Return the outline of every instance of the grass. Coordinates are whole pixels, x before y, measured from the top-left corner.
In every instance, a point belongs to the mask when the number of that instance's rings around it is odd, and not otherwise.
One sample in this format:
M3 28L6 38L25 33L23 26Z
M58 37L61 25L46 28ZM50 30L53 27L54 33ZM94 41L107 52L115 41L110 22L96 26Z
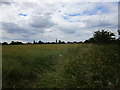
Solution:
M45 45L44 44L40 45L4 45L2 48L2 53L3 81L3 88L55 88L120 88L120 56L119 54L120 50L117 45L101 45L81 44L49 44Z

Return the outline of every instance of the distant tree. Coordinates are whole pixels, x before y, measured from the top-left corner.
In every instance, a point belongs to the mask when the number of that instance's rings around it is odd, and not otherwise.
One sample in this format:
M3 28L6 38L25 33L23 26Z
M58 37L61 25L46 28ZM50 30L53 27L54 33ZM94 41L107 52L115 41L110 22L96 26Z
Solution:
M120 30L116 31L118 32L118 38L120 41Z
M26 44L33 44L31 42L27 42Z
M22 45L23 43L18 41L17 40L16 45Z
M37 44L37 43L34 39L33 44Z
M10 41L12 42L9 44L14 45L14 41Z
M91 42L92 41L96 43L108 43L112 41L113 40L114 40L113 36L115 36L114 33L109 32L104 29L103 30L99 30L95 32L94 31L93 38L91 38Z
M3 42L2 45L8 45L8 43L7 42Z
M104 29L96 31L95 31L92 38L89 39L84 42L85 43L97 43L102 44L115 42L115 38L112 36L115 36L114 33L112 33L108 31L107 31Z
M65 42L60 40L59 39L58 44L65 44Z
M50 42L46 42L45 44L52 44Z
M68 41L67 44L73 44L73 42Z
M38 44L43 44L43 42L41 41L39 41Z
M57 37L56 40L56 45L58 42L57 41Z
M79 43L78 41L78 44L83 43L81 40Z
M95 38L89 38L88 43L96 43Z
M63 42L62 40L61 44L65 44L64 40Z
M85 40L84 43L89 43L89 40Z
M73 41L73 43L79 43L77 41Z
M59 40L58 43L61 44L61 40Z
M17 41L18 42L13 41L11 41L10 45L22 45L24 43Z

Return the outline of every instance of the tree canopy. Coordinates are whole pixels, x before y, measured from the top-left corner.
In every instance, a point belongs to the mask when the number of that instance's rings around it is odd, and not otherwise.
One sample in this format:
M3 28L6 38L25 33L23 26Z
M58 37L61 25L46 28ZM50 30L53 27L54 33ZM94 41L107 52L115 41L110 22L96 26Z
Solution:
M112 41L116 39L112 36L115 36L114 33L112 33L104 29L101 30L95 31L92 38L91 38L86 42L94 43L98 43L103 44L112 42Z

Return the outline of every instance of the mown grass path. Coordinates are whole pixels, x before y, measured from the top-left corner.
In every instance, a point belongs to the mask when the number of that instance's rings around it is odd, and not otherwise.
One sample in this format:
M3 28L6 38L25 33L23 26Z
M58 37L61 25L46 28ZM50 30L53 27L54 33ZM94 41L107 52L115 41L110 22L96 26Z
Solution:
M54 65L54 70L53 71L49 71L46 73L42 75L42 78L40 75L41 81L39 81L38 80L38 84L36 87L39 87L42 88L40 87L45 88L47 87L52 88L60 88L64 87L62 88L66 87L66 82L67 80L64 76L64 71L66 67L64 67L68 65L66 64L69 64L69 60L70 58L68 54L70 53L68 53L71 46L70 47L68 44L67 49L63 52L65 53L59 53L57 57L57 61L55 67ZM75 48L79 45L74 45L74 49ZM39 83L39 82L43 82L41 83ZM69 46L69 47L68 49L68 45Z

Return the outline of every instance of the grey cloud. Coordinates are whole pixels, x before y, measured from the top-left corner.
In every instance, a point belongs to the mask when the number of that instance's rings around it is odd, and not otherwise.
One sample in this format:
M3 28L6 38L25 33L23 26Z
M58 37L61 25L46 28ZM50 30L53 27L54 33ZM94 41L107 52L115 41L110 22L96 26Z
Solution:
M66 34L72 34L76 32L76 31L75 27L74 29L70 28L62 28L61 30Z
M2 22L2 29L7 31L9 33L27 33L29 32L25 29L14 23L4 22Z
M115 25L114 26L111 22L104 20L101 21L99 20L94 21L96 20L91 21L93 20L84 20L86 21L82 21L86 24L86 28L90 28L88 29L93 28L101 28L114 27Z
M101 22L97 21L99 22L93 23L94 24L90 26L94 26L91 28L95 27L93 28L100 27L110 27L112 24L106 21L99 21Z
M28 8L32 10L33 9L39 8L39 4L35 2L22 2L21 8L28 9Z
M0 22L1 26L0 29L1 27L1 29L6 31L6 33L13 34L18 34L23 37L28 37L26 38L30 37L39 33L40 35L40 33L44 33L44 30L43 29L35 28L37 29L25 26L22 27L17 24L8 22Z
M62 25L55 27L57 28L65 34L73 34L77 31L78 27L73 26L69 25L65 25L61 26Z
M29 40L27 41L31 40L28 38L30 38L38 33L39 32L33 32L33 29L32 29L28 27L24 27L26 26L22 27L14 23L7 22L0 22L1 23L2 23L2 24L0 28L1 29L6 31L7 32L3 33L2 39L5 40L3 39L12 40L16 40L14 39L19 40L25 40L23 41L27 40L25 41ZM10 35L8 36L3 35L6 34L5 33ZM11 37L10 38L10 36L11 36ZM19 37L16 37L17 36Z
M44 16L46 15L42 16L35 16L32 18L32 22L30 22L30 25L35 28L44 28L53 27L51 26L55 25L55 23L51 21L51 17L49 16Z
M10 2L4 1L0 1L0 5L10 5L14 3L15 2Z

